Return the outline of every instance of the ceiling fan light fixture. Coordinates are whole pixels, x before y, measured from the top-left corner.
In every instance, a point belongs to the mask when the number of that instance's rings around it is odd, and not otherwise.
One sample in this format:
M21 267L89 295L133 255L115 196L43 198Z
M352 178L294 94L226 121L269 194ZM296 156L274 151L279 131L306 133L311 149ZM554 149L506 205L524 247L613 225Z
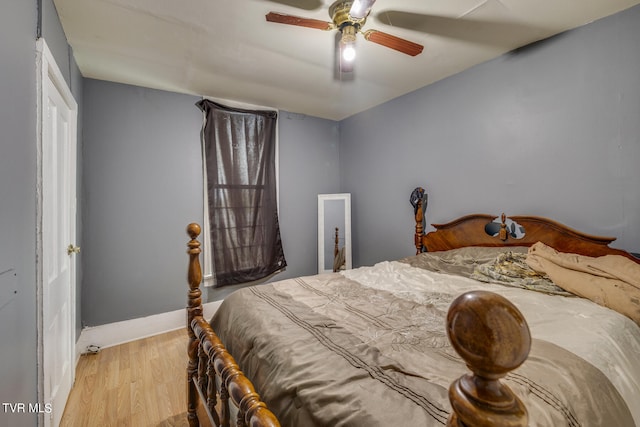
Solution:
M355 47L353 43L351 44L344 44L341 49L342 57L345 61L350 62L351 62L355 59L356 53Z
M346 25L341 28L341 42L347 44L351 44L355 43L356 37L357 29L355 26L351 25Z
M357 30L355 26L351 25L346 25L342 27L341 32L342 33L340 43L341 56L345 61L350 62L354 60L356 55L355 44L356 40L356 36Z

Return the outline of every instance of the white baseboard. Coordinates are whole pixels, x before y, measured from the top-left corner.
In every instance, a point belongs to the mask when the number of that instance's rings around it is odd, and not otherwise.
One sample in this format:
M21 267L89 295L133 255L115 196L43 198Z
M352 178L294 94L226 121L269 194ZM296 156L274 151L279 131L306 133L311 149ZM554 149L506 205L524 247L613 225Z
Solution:
M96 346L102 349L113 346L186 327L186 310L182 309L170 312L92 327L87 327L82 330L76 344L76 360L85 352L89 346ZM215 301L209 303L203 304L203 314L206 319L210 319L223 301Z

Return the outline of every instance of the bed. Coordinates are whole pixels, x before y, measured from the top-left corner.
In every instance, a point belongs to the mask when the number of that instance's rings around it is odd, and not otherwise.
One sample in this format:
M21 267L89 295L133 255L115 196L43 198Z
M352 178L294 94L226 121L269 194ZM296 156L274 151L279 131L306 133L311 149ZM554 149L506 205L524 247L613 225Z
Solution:
M613 255L633 277L640 265L630 253L608 247L614 238L590 236L543 217L471 215L443 224L434 224L435 231L424 234L422 200L417 200L415 212L415 256L346 271L284 280L237 291L227 297L212 319L202 318L199 228L198 224L189 224L188 364L187 371L188 416L190 425L287 426L379 426L386 425L463 426L640 426L640 357L640 328L633 318L603 306L611 301L594 301L571 295L546 277L515 284L503 275L479 275L483 267L500 265L497 260L514 259L519 269L523 259L554 251L578 259L601 259ZM540 245L539 253L529 254Z

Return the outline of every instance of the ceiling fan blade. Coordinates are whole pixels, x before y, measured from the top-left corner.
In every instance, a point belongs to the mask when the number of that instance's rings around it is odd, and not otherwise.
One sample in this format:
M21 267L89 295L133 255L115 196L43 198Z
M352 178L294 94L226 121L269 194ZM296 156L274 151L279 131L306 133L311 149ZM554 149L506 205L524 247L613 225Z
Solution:
M266 0L273 3L277 3L283 5L289 6L309 11L316 10L323 6L324 4L322 0Z
M424 47L422 45L376 30L368 30L363 33L365 39L374 43L393 49L411 56L415 56L419 54L423 51Z
M334 26L332 23L325 21L307 18L299 17L291 15L278 13L274 12L269 12L266 16L266 20L270 22L286 24L290 25L306 27L323 30L330 30L334 28Z
M512 22L462 16L458 18L390 10L377 13L375 18L381 23L424 33L459 40L496 46L501 46L516 39L528 40L538 38L548 33L550 29L528 25L518 22ZM504 34L508 34L508 38Z
M367 17L370 12L372 7L376 0L355 0L352 5L351 10L350 8L349 15L353 18L358 19L362 19Z

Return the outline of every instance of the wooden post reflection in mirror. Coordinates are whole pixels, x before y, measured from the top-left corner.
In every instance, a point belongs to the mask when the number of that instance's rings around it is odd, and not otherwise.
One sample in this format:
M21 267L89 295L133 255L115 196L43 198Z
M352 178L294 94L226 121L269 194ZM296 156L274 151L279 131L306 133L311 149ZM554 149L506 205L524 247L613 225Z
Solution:
M349 193L341 193L337 194L318 194L318 273L326 273L344 269L348 269L352 268L351 246L351 206Z
M340 243L345 240L340 238L340 231L339 227L335 227L335 235L333 257L333 272L336 272L347 269L345 255L346 249L343 243Z

